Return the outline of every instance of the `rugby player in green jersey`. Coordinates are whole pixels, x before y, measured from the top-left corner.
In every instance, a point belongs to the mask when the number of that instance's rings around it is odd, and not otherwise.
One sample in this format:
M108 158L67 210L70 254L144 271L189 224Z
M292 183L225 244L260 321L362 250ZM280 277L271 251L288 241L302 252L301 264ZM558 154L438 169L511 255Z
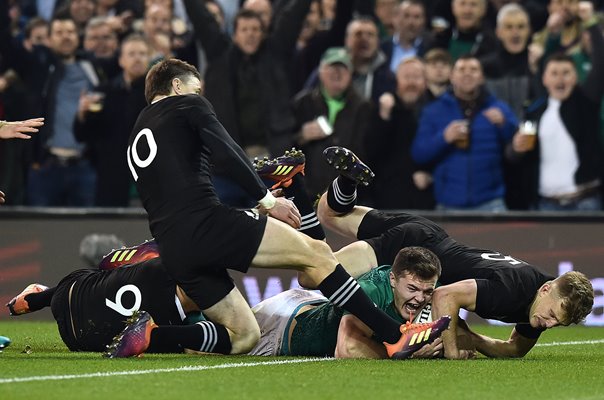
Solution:
M341 358L387 358L386 350L381 342L375 340L372 330L353 315L327 301L327 299L316 292L300 289L292 289L265 300L254 307L253 311L261 329L261 339L250 354L270 356L283 355L334 356ZM408 247L400 250L391 266L385 265L371 270L357 279L361 287L376 306L401 323L409 321L420 322L430 321L430 308L429 303L441 270L439 259L429 250L419 247ZM414 358L440 356L443 348L439 338L412 354ZM346 255L346 249L341 252ZM425 339L419 337L415 340Z

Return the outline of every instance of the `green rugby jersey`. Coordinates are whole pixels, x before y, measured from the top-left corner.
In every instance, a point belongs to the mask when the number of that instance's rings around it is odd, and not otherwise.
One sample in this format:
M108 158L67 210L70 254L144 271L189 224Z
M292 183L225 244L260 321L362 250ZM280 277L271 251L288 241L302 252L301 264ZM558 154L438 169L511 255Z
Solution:
M334 356L337 339L337 334L340 321L346 311L327 302L296 316L296 325L292 333L290 349L285 346L281 355L329 356ZM402 323L407 322L395 311L393 293L389 278L391 266L387 265L375 268L359 277L358 282L361 287L377 307L396 320Z

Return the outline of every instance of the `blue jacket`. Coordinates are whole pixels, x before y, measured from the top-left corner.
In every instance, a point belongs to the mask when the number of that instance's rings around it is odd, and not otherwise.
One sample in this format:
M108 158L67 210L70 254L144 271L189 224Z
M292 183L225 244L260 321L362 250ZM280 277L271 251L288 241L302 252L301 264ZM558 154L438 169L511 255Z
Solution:
M505 196L505 189L503 171L503 159L505 147L511 140L517 129L518 121L508 105L498 100L490 94L483 96L479 109L470 124L470 145L468 149L462 150L444 140L444 130L451 121L464 119L460 105L451 92L447 92L425 107L420 118L417 134L412 146L412 156L418 164L431 164L435 165L433 173L435 197L438 204L454 207L473 207L485 202ZM490 107L498 107L504 113L505 123L501 128L491 123L482 113Z

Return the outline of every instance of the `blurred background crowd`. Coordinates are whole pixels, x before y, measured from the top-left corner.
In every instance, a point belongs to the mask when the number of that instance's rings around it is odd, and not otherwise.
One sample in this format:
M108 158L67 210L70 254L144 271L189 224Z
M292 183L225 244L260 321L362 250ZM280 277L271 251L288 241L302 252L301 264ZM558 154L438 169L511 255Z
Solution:
M139 205L126 159L128 137L138 114L145 107L144 76L149 67L162 58L177 57L198 67L205 79L204 94L212 103L220 121L251 158L274 157L295 145L306 153L306 182L311 197L323 191L335 175L322 160L322 149L335 145L348 147L369 164L377 175L373 184L359 190L360 203L386 209L591 211L601 210L604 172L604 40L602 29L604 1L550 0L158 0L0 0L0 121L45 117L45 126L29 141L13 139L0 142L0 185L8 205L75 207L126 207ZM254 204L228 176L228 166L216 167L212 178L222 200L239 208Z

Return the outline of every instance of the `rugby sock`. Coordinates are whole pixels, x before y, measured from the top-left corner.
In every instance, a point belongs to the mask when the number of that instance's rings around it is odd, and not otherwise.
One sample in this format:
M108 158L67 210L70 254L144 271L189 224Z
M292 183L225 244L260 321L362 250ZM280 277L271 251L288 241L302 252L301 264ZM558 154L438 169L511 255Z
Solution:
M153 353L175 353L182 352L186 349L211 353L229 354L232 348L228 332L224 326L208 321L204 321L191 325L178 326L166 325L162 325L152 330L151 335L150 345L147 351Z
M319 221L307 192L304 177L300 174L296 174L292 179L292 184L288 187L283 189L285 197L292 200L298 209L301 215L301 226L298 230L314 239L321 240L325 240L325 233Z
M345 214L351 211L356 204L357 193L356 189L357 185L356 181L345 176L339 175L328 188L327 197L327 202L330 208L336 212Z
M400 338L400 323L395 320L376 307L373 303L361 288L356 280L350 276L339 263L333 272L324 279L318 286L322 293L334 304L347 310L358 318L374 331L377 337L382 341L390 343L396 343Z
M31 312L37 311L50 306L52 298L56 290L56 287L53 287L38 293L31 293L25 296L24 298L27 303L28 307Z

